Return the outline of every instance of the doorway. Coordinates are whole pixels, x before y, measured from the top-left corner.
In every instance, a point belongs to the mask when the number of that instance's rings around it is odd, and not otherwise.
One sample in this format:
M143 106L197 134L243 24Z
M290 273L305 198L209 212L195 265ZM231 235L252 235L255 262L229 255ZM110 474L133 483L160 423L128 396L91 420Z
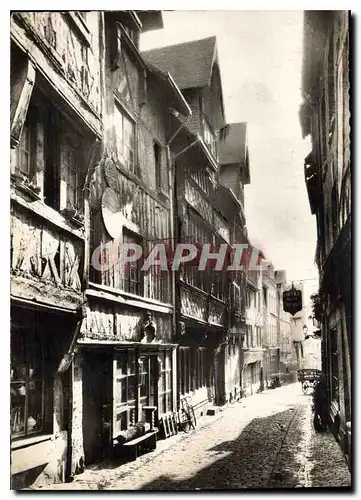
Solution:
M110 374L111 360L110 356L103 352L95 351L97 352L84 352L83 363L83 439L85 462L86 465L103 460L106 456L108 452L110 440L109 429L106 424L108 419L110 426L111 408L111 396L110 391L112 387Z

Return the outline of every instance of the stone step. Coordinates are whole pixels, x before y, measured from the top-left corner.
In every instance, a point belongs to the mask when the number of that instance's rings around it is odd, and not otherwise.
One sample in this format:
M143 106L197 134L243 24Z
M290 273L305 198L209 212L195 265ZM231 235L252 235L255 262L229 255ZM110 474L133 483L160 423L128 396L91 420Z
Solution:
M219 414L220 408L216 406L212 406L207 409L207 415L211 416L215 416L218 412Z

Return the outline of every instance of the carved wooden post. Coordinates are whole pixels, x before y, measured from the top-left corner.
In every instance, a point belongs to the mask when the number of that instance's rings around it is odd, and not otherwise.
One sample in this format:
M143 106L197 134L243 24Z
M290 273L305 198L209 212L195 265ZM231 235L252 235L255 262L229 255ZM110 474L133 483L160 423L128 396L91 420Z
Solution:
M155 412L157 408L156 406L143 406L143 410L145 414L145 421L149 423L150 423L150 431L153 431L155 427Z

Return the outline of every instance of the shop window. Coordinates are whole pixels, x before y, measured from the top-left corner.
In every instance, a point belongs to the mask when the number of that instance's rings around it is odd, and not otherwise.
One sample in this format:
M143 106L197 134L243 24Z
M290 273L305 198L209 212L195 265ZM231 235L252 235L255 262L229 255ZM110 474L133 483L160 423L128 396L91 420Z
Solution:
M115 437L135 423L146 418L142 409L145 406L156 406L160 415L173 410L172 399L173 395L172 382L172 350L161 350L158 354L137 354L135 348L117 352L113 361L113 437Z
M119 160L121 161L125 169L131 173L137 175L138 173L136 166L135 147L136 147L135 134L136 127L134 122L127 113L116 104L114 110L114 121L117 145L117 152Z
M138 295L142 295L141 282L141 259L137 259L136 261L127 262L124 266L123 273L123 285L124 291L130 293ZM142 245L142 239L138 236L131 232L123 229L123 244L131 244ZM130 249L129 252L133 252Z
M25 328L24 330L13 332L11 342L11 432L12 438L26 437L46 431L45 412L45 381L46 379L44 371L44 346L41 338L34 332L29 331Z
M158 380L156 364L157 362L156 356L140 355L138 363L138 379L139 401L140 411L143 406L157 406L156 399L156 390L155 385ZM143 416L141 412L141 419Z
M131 423L135 423L136 419L136 406L137 392L136 369L136 362L135 351L130 350L119 353L114 360L114 380L113 391L114 407L113 436L116 437L120 431L127 429Z
M172 366L171 351L162 351L159 356L160 358L160 364L161 370L160 374L159 391L159 412L160 414L168 412L172 410Z

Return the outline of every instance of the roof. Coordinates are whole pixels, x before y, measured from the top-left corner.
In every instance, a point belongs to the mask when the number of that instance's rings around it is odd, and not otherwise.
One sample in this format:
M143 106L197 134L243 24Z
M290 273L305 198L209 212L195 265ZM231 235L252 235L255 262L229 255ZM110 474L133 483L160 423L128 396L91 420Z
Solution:
M303 34L303 48L302 71L302 79L301 88L304 93L312 96L313 90L318 90L319 82L319 73L325 52L327 32L327 27L338 14L337 11L315 11L304 11Z
M160 70L165 73L169 72L172 76L180 89L197 88L209 85L212 73L213 63L217 59L216 40L216 36L163 47L143 52L142 55L146 62L151 64Z
M239 123L234 123L228 124L224 139L219 141L219 147L218 145L220 164L226 164L240 163L245 161L247 152L247 122L241 122Z

